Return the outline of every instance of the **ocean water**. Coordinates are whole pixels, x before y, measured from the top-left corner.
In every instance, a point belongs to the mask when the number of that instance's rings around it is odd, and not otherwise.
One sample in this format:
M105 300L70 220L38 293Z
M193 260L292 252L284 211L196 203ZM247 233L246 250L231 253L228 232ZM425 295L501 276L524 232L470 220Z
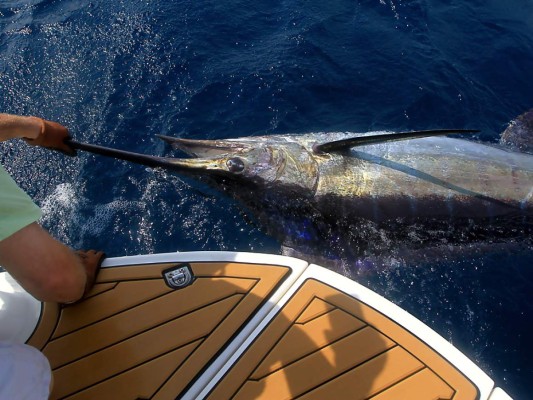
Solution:
M447 127L481 129L476 139L494 143L510 121L533 106L533 2L529 0L446 0L258 1L2 0L0 4L0 112L38 115L66 124L76 140L154 155L173 155L154 134L191 138L222 138L281 133L426 129ZM236 250L280 253L280 244L263 233L246 211L213 190L178 176L85 153L72 159L15 141L0 144L0 161L45 211L42 223L59 239L76 248L103 248L109 256L189 250ZM530 340L533 317L533 249L506 251L487 244L458 259L426 263L391 259L386 267L345 272L415 314L469 356L515 399L527 399L533 392L533 345Z

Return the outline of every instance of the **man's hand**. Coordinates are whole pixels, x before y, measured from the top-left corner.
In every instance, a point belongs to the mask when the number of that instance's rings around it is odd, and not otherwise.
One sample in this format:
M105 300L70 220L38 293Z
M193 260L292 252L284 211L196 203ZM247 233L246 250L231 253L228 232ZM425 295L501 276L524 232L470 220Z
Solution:
M41 130L37 137L33 139L27 138L23 138L29 145L35 145L59 151L70 156L76 156L76 151L65 142L71 138L67 128L58 123L41 119L36 117L32 117L41 121Z
M105 253L101 251L89 250L87 251L81 250L75 252L81 260L87 277L85 288L82 298L91 290L95 283L98 272L103 261L105 257Z

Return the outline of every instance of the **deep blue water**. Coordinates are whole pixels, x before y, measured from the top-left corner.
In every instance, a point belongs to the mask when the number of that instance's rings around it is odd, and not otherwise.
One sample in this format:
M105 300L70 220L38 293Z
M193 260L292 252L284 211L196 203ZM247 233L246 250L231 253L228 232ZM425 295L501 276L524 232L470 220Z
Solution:
M1 0L0 7L0 112L40 115L67 125L75 139L155 155L172 154L154 135L158 133L189 138L225 138L272 133L427 129L445 127L482 129L478 139L495 142L510 120L533 106L533 2L529 0L462 0L258 1ZM111 256L182 250L249 250L279 253L279 243L265 235L235 203L194 182L126 163L85 154L73 159L13 142L1 144L0 161L44 209L43 224L56 236L75 248L102 248ZM533 345L530 340L533 317L533 250L518 253L474 251L461 261L426 264L394 263L378 270L348 271L350 275L409 310L461 349L515 399L528 399L533 391Z

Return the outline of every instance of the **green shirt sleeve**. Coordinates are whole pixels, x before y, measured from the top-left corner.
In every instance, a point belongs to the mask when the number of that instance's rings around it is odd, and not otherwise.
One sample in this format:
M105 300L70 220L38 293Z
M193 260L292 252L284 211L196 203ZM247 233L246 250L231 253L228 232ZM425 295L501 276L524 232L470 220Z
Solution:
M19 230L36 221L41 217L41 211L38 206L34 204L30 197L18 186L0 164L0 241L10 236Z

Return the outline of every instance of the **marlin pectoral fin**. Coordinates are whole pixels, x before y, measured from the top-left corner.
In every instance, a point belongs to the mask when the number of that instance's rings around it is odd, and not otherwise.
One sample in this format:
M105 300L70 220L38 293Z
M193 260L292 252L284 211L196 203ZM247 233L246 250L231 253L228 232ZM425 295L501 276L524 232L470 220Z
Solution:
M368 145L397 141L413 139L436 136L451 134L477 133L480 130L450 129L441 129L437 130L424 130L420 131L398 132L386 134L364 136L351 138L320 144L315 144L312 150L316 153L323 153L339 151L354 147Z

